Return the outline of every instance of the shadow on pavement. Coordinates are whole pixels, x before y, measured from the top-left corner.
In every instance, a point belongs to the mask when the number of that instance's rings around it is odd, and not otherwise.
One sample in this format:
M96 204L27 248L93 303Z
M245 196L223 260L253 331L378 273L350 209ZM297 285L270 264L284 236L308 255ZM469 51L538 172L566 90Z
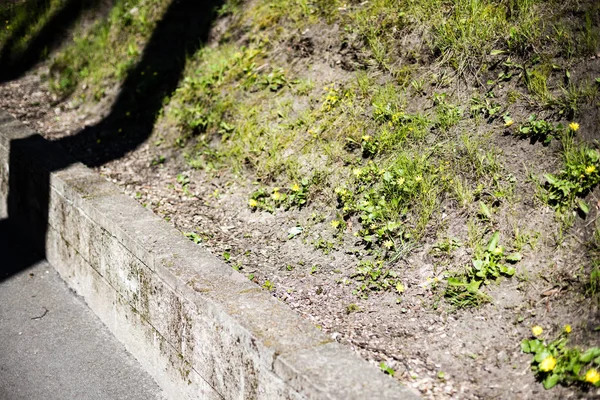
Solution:
M41 261L43 257L30 246L28 246L28 241L26 237L20 237L18 227L14 226L8 219L0 220L0 282L21 271Z

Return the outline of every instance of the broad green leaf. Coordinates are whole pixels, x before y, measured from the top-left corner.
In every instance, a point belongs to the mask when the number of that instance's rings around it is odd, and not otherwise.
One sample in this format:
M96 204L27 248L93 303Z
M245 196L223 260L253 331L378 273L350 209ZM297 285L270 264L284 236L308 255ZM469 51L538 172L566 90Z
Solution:
M447 281L448 285L453 286L466 286L466 282L458 278L450 277Z
M517 262L521 260L522 259L522 255L519 253L514 253L507 256L506 255L506 260L512 262Z
M537 353L541 350L542 350L544 346L543 346L542 342L538 339L532 339L530 340L529 341L530 351L533 353Z
M544 359L552 355L549 351L545 350L542 350L544 351L539 352L535 355L534 360L535 361L538 363L542 362Z
M581 211L585 214L587 215L589 212L589 208L588 204L584 201L580 199L577 199L578 206Z
M529 345L529 340L526 339L521 342L521 350L525 353L529 353L531 352L530 343Z
M479 211L480 215L481 215L487 218L487 219L491 219L491 217L492 215L490 210L486 204L481 201L479 201L480 210Z
M544 176L547 181L552 185L555 185L557 181L555 177L553 175L549 174L545 174Z
M467 286L467 290L468 290L471 292L476 292L478 291L481 284L481 281L472 280Z
M488 245L487 251L489 252L493 252L496 248L498 244L499 240L500 234L497 230L493 235Z
M551 374L544 379L543 384L544 388L548 390L555 386L559 381L560 379L560 375L556 374Z
M590 348L580 356L580 361L583 362L587 363L591 361L597 357L600 356L600 348Z

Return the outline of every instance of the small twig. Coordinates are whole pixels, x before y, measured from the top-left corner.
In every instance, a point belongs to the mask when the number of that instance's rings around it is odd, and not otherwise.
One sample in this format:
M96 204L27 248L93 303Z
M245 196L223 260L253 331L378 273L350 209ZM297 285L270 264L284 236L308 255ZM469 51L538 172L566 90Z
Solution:
M596 213L598 214L584 226L587 227L593 223L600 217L600 213Z
M49 311L47 308L43 307L41 307L45 310L44 311L41 316L30 318L33 320L39 320L46 316Z

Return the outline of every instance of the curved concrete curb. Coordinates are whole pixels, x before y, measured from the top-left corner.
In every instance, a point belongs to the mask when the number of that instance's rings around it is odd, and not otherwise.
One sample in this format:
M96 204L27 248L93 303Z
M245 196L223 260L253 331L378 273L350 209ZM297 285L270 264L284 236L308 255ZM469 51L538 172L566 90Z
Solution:
M63 162L70 157L61 148L45 140L0 110L0 218L8 218L28 227L31 236L43 231L46 257L70 286L85 299L91 308L173 399L417 399L416 395L329 338L282 303L197 245L188 240L167 223L120 192L118 188L81 164ZM62 165L71 165L60 170L55 170Z

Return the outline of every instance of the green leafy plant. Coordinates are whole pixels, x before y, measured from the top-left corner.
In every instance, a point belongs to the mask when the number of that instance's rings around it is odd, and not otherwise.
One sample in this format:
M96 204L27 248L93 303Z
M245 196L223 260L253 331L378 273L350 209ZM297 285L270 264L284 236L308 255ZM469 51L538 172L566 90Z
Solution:
M537 119L536 114L531 114L528 119L527 122L521 125L516 132L518 136L530 138L535 141L540 141L547 145L563 131L562 123L555 126L551 123L544 120Z
M483 98L483 99L475 95L471 100L470 112L472 116L480 115L487 119L491 121L499 116L502 109L501 105L493 101L493 97L490 93Z
M398 294L402 294L404 291L404 286L398 278L396 273L392 270L383 268L383 262L381 261L362 260L359 264L355 273L350 277L359 282L359 286L355 289L353 293L362 298L368 298L368 293L375 291L384 291L395 290Z
M503 246L499 245L500 233L496 231L492 236L485 250L478 255L472 262L472 266L468 267L466 271L460 275L447 278L447 285L445 296L452 305L462 307L479 305L490 300L489 296L480 291L480 287L502 276L509 277L515 275L515 268L505 263L515 263L521 260L522 257L520 253L506 254Z
M266 75L261 76L258 81L258 85L264 88L268 88L270 91L275 92L286 86L289 86L296 81L290 81L286 78L284 70L280 68L278 68Z
M456 249L462 246L463 244L455 238L449 237L439 241L434 245L432 250L435 254L446 253L450 253Z
M294 183L288 188L282 188L276 187L272 189L268 189L262 187L253 192L249 200L248 205L253 209L261 209L272 212L277 208L281 208L288 209L294 207L300 208L307 204L308 199L309 189L311 182L307 179L302 179L300 183Z
M275 290L275 286L274 285L271 281L267 280L266 280L262 286L265 289L269 291L273 291Z
M180 184L183 191L186 196L190 196L191 194L188 187L190 182L190 177L185 174L178 174L176 178L177 183Z
M597 369L600 364L600 348L592 347L584 351L576 347L568 346L568 338L572 326L566 325L561 333L556 339L549 341L539 338L544 330L538 326L532 327L533 338L522 340L521 345L522 351L533 355L532 368L537 378L541 380L545 389L549 389L558 384L568 385L576 383L600 387L600 374Z
M393 377L395 373L395 370L388 366L387 365L385 362L381 362L380 365L380 369L385 373Z
M184 235L196 244L197 244L201 243L203 239L202 238L200 235L194 232L188 232L184 233Z
M575 204L586 215L589 211L589 207L581 198L600 183L600 154L597 150L590 148L586 145L582 145L577 148L567 150L564 156L565 160L565 164L562 170L557 174L546 174L548 202L561 212L571 208Z
M375 156L379 152L380 144L378 140L374 138L369 135L363 135L361 138L361 145L363 157L368 158L366 157L371 157Z
M412 225L413 231L424 227L418 224L421 221L425 222L428 214L434 211L430 208L441 187L436 185L438 178L436 170L428 164L426 157L411 157L407 155L401 154L393 165L386 168L381 168L371 160L363 168L354 168L353 173L354 181L352 187L339 187L335 190L342 215L346 218L357 215L361 224L361 228L357 234L369 246L382 246L391 252L412 235L407 230L410 224L405 223L410 216L417 217L417 226ZM421 208L409 210L409 204L419 203Z

